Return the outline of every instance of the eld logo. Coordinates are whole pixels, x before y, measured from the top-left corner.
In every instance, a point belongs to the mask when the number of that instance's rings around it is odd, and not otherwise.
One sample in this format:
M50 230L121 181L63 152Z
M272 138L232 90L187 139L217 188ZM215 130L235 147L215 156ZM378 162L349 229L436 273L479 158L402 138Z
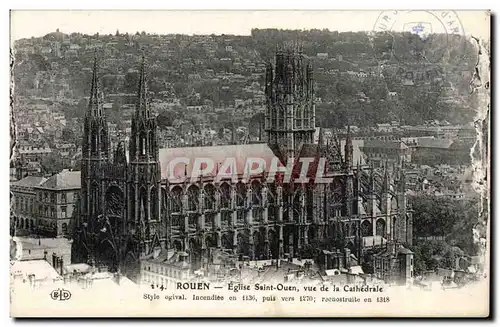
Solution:
M70 299L71 298L71 294L70 291L63 289L58 289L51 292L50 295L53 300L65 301Z

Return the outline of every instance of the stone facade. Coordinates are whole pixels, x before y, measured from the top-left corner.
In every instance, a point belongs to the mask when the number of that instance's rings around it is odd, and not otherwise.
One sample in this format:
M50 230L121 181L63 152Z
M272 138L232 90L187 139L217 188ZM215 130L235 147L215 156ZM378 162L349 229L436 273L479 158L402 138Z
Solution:
M127 156L123 143L118 144L113 157L110 152L107 126L103 111L96 63L94 70L89 107L85 120L81 179L82 189L81 214L76 225L73 257L75 262L88 262L107 265L113 270L120 269L134 280L140 279L140 260L149 258L160 249L172 249L188 253L191 267L197 269L203 265L210 248L228 250L240 258L252 260L291 257L313 257L318 249L348 250L362 263L366 248L375 248L377 242L366 244L367 237L411 243L411 213L407 211L403 167L381 174L353 162L353 146L349 131L342 150L338 138L327 139L320 133L319 142L314 144L314 96L312 66L306 63L300 51L285 49L277 52L275 69L268 67L266 90L269 105L266 117L267 144L255 144L184 148L159 148L155 120L149 107L144 59L141 68L138 94ZM277 157L281 165L291 167L291 180L284 180L283 175L271 173L269 167L245 179L245 160L257 156L268 163ZM212 171L195 177L192 173L195 159L208 156L216 163ZM217 178L221 162L231 156L236 158L236 172L227 178ZM188 158L186 163L170 167L173 159ZM331 182L321 184L317 178L318 170ZM307 167L301 158L313 158ZM302 180L304 170L309 181Z

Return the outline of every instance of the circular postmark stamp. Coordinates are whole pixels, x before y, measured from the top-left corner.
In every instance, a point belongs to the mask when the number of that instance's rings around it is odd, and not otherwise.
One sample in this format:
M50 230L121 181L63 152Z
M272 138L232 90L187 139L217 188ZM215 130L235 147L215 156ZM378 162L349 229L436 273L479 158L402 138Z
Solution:
M385 40L391 52L391 57L403 64L407 64L414 65L415 63L430 64L435 64L441 61L446 54L452 49L460 47L464 40L464 31L460 19L454 11L402 11L394 10L392 11L385 11L380 14L373 28L374 32L388 32L390 39ZM388 53L384 51L384 56Z

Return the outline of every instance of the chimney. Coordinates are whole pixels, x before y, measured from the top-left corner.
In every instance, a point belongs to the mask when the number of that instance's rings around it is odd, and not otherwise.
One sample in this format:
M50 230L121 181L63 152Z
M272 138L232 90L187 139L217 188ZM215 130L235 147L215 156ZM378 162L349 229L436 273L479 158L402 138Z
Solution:
M48 251L44 250L44 260L47 260L47 252Z
M53 252L52 257L52 264L53 268L57 270L57 257L55 252Z
M28 275L29 285L32 290L33 289L35 285L35 274L30 274Z
M351 253L350 249L346 248L344 252L345 252L345 268L349 269L350 267L350 257Z
M63 260L62 256L58 258L58 260L60 275L62 276L64 275L63 268Z
M336 255L335 251L334 251L327 254L328 260L327 269L332 269L336 267L337 262Z
M119 272L115 272L113 277L115 282L116 282L116 284L120 285L120 277L121 277Z

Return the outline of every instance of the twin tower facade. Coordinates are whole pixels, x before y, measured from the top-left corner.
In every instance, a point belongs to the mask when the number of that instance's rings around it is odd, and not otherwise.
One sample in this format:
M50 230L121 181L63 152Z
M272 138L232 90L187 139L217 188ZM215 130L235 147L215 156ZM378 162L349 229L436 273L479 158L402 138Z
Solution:
M102 105L103 100L98 73L97 57L94 63L90 98L87 112L84 119L84 129L82 147L80 214L75 224L75 237L72 256L74 262L86 262L96 265L105 265L112 270L116 270L120 267L136 268L138 260L156 247L165 247L166 223L161 219L162 203L160 164L158 158L158 147L156 118L152 115L148 97L148 92L145 67L146 63L143 55L139 76L135 113L133 117L128 149L128 156L123 142L119 142L115 149L110 149L110 145L107 124Z

